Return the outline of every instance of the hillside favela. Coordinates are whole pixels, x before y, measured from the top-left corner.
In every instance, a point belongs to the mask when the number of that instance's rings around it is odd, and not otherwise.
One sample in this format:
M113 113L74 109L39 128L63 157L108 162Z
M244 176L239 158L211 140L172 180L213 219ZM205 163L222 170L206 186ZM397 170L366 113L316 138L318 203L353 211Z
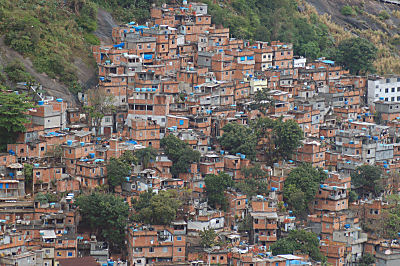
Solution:
M400 266L400 1L292 0L209 0L194 2L187 1L63 0L0 0L0 266L61 266L230 265L235 266L343 265Z

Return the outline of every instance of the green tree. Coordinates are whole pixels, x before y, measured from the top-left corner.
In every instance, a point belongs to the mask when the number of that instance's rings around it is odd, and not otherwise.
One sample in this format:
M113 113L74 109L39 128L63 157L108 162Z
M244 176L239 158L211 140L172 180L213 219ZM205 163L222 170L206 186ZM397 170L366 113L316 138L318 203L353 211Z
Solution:
M148 166L150 162L155 160L157 155L157 151L151 147L146 147L146 148L138 150L135 153L138 160L142 165L145 170Z
M348 69L349 69L352 74L359 74L372 73L376 71L373 66L373 62L377 57L377 49L374 44L363 38L355 37L348 39L344 40L340 43L335 52L334 57L337 63L341 64Z
M326 179L327 175L321 168L315 168L308 164L302 164L291 171L285 181L283 193L285 202L289 204L290 207L292 207L294 212L301 217L305 217L308 212L308 205L314 198L319 188L321 182Z
M120 157L121 160L126 163L130 165L133 165L137 163L137 159L135 155L132 151L128 150L124 152Z
M0 149L4 151L9 143L15 143L18 133L26 131L25 124L30 122L26 114L29 110L35 106L27 100L24 94L19 94L4 92L0 84Z
M84 106L84 110L88 116L90 124L95 128L95 135L97 136L100 132L101 124L102 120L105 115L110 114L115 110L114 102L114 98L110 93L106 93L104 89L95 88L87 91L88 99L88 105Z
M262 88L264 89L258 90L256 91L254 97L254 103L253 101L250 105L250 109L253 110L258 110L263 114L265 115L274 102L273 98L271 97L269 93L270 89L266 88Z
M213 229L209 228L204 228L200 233L201 242L200 243L203 248L210 248L216 245L216 242L217 234Z
M290 159L293 154L301 145L301 141L303 138L303 132L297 123L293 120L288 120L284 122L282 119L273 120L267 117L257 119L255 122L251 122L251 126L256 135L263 145L263 153L268 164L271 165L275 162L283 159L285 160Z
M227 205L227 201L224 193L227 188L233 186L233 182L231 176L230 176L224 172L222 172L217 175L211 174L207 175L204 180L205 181L206 191L208 202L208 204L214 208L215 208L219 205L223 208L221 209L226 209Z
M359 259L358 265L363 266L367 266L374 265L374 264L376 261L375 257L372 254L368 253L364 253L360 260Z
M236 182L235 187L237 188L249 198L256 195L261 195L267 193L268 189L267 176L267 172L261 169L260 164L255 164L254 166L246 168L240 169L244 176L244 180L241 182Z
M190 169L190 164L196 162L200 161L200 154L198 151L194 151L188 144L174 136L175 135L170 134L162 139L160 143L165 152L168 157L173 163L171 170L172 175L177 177L181 173L187 173Z
M110 189L113 190L118 186L123 184L126 180L125 178L130 176L131 170L131 165L124 161L119 158L118 159L114 158L111 158L107 164L106 166L107 170L107 179Z
M311 41L301 46L302 52L308 58L313 60L318 58L320 55L320 48L317 42L315 41Z
M232 154L240 153L246 155L250 159L254 160L256 153L256 146L257 142L256 135L252 131L250 127L236 123L227 123L223 128L223 135L219 138L219 142L224 150L225 150Z
M33 182L33 165L29 164L24 164L24 173L25 185L25 189L27 192L29 187L29 191L31 191Z
M354 202L358 199L358 195L355 191L351 190L349 192L349 202L352 203L350 202Z
M394 239L398 238L398 234L400 231L400 195L389 195L386 199L389 204L389 208L383 210L380 215L380 219L375 223L365 224L371 228L378 236L383 237L389 239Z
M156 194L151 191L140 194L139 200L134 200L132 205L136 213L134 217L135 221L147 224L160 225L169 225L172 221L176 219L177 212L182 203L178 198L177 192L173 190L166 191L162 191Z
M319 248L319 240L316 234L302 230L291 230L286 238L281 238L273 244L270 247L273 255L292 254L299 250L303 254L308 254L313 260L318 261L324 262L327 260L320 251Z
M372 192L376 196L378 196L382 188L381 183L380 185L380 180L382 176L382 171L379 166L367 165L363 165L356 168L354 172L351 174L351 178L352 184L355 188L359 195L366 195Z
M79 208L79 212L82 217L82 219L79 226L88 228L98 236L102 240L108 241L113 249L121 250L124 246L125 234L125 230L127 225L129 213L129 205L123 201L123 199L111 194L105 194L96 192L89 195L81 195L77 197L75 203Z

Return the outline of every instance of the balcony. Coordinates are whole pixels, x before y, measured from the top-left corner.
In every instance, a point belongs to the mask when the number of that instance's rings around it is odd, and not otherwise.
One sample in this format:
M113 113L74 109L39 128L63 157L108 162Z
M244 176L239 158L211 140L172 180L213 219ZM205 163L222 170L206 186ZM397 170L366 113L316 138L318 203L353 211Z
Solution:
M332 194L327 197L332 200L336 200L345 199L346 197L346 193L342 193L344 194L333 194L332 196Z

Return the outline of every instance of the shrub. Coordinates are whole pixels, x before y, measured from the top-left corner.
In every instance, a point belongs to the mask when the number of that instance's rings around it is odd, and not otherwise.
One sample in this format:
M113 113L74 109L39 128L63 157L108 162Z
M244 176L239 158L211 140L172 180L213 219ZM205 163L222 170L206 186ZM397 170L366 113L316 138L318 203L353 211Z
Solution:
M85 40L88 44L95 45L100 45L100 40L95 35L91 33L88 33L84 35Z
M356 13L354 9L350 6L348 5L346 5L342 7L341 10L341 14L347 16L352 16L356 15Z
M386 20L390 18L390 16L386 11L382 10L379 14L378 17L382 20Z
M4 71L6 74L8 79L13 82L30 82L34 80L30 73L27 72L23 64L19 61L15 60L7 65L4 69Z

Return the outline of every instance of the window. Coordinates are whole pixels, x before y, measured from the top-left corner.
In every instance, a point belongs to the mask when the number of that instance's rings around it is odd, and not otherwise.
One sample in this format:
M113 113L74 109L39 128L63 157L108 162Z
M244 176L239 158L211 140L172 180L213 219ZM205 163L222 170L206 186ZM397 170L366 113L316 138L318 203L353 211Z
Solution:
M390 91L395 92L395 88L391 88L393 89Z
M57 256L61 256L61 252L57 252Z
M152 247L150 247L149 250L149 252L153 253L154 252L154 248Z
M176 237L177 241L181 241L182 239L182 237L181 236L177 236L177 239Z
M140 43L138 46L138 49L142 49L142 45Z
M73 253L72 255L72 252L68 252L68 257L72 257Z
M254 223L257 224L258 224L259 220L258 222L258 219L254 219Z
M142 248L134 248L134 252L137 253L142 252Z
M389 91L389 89L387 87L385 90L385 93L388 93Z
M167 253L168 251L168 247L163 247L162 251L163 253Z
M182 248L178 248L178 252L182 252Z

